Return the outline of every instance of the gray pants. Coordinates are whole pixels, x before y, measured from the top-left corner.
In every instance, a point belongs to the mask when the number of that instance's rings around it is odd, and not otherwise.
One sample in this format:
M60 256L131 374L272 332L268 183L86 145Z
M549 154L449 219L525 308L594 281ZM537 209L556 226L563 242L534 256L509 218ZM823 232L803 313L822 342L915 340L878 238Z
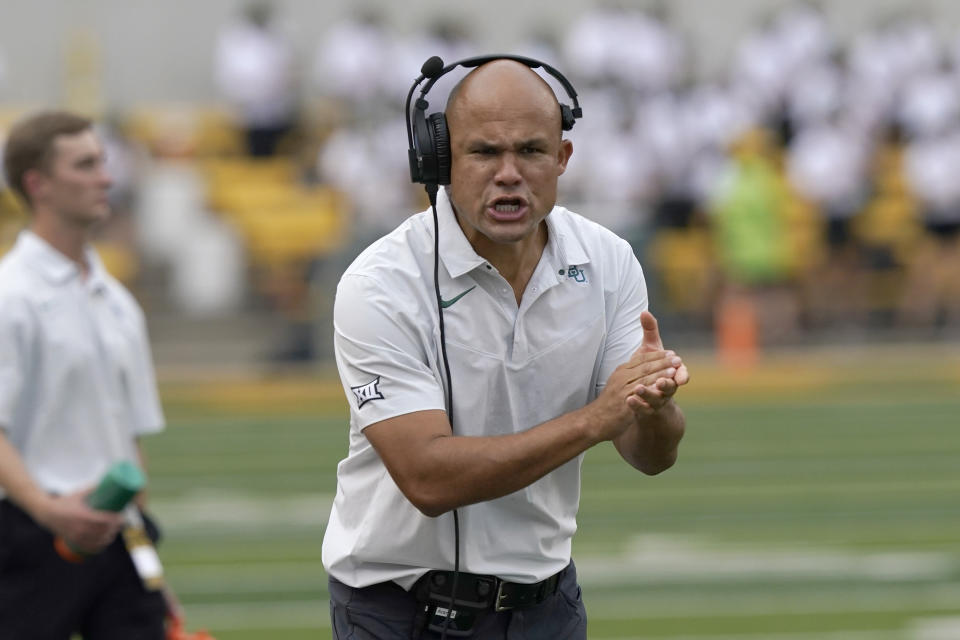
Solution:
M329 581L331 618L334 640L436 640L441 634L425 630L418 637L414 637L418 608L414 595L392 582L382 583L363 588L352 588L331 577ZM500 612L488 611L482 615L475 625L472 637L477 640L585 640L587 618L572 561L559 582L557 593L535 607Z

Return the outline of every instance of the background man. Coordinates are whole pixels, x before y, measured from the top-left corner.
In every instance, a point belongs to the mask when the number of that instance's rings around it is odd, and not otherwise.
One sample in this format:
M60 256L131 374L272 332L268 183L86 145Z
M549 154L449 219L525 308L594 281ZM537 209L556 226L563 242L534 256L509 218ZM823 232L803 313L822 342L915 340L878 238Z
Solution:
M21 233L13 249L0 262L0 495L6 496L0 503L0 629L4 638L66 640L76 631L86 640L163 640L166 605L160 592L146 589L119 534L127 521L123 515L90 509L83 497L113 463L121 460L142 463L137 438L164 428L142 311L132 296L107 272L89 244L91 230L108 216L107 192L112 182L105 169L103 148L87 119L69 113L49 112L30 116L11 129L4 152L4 166L9 184L26 201L31 217L29 228ZM69 563L54 552L54 537L92 555L82 563Z

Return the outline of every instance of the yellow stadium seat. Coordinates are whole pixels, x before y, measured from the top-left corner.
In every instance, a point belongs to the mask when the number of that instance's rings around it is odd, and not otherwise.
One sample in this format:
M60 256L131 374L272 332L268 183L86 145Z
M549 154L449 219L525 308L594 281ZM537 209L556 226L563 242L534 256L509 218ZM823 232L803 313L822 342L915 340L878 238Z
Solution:
M675 311L701 313L708 312L710 304L710 288L713 276L714 254L712 241L708 232L702 228L682 229L668 229L659 230L652 239L649 250L656 272L660 275L668 305Z
M345 240L347 229L347 217L337 195L328 190L321 189L313 192L305 192L298 195L286 206L263 212L250 212L237 219L237 224L246 240L253 262L273 266L287 262L308 259L328 253L340 247Z
M126 134L145 145L159 155L167 157L204 157L213 155L242 153L244 149L242 137L226 109L217 105L200 105L171 103L137 106L130 110L124 126Z
M296 200L298 187L294 184L250 182L237 182L229 185L225 184L215 187L211 184L207 196L208 205L215 211L220 212L225 218L230 219L237 217L243 217L249 212L259 213L287 207Z
M224 156L207 158L201 161L199 166L206 181L210 184L220 188L238 184L251 182L262 183L282 183L287 184L296 183L298 178L296 164L291 158L280 156L268 158L254 158L243 156Z
M235 213L249 209L259 209L286 206L301 188L297 179L297 169L295 163L288 158L255 159L239 157L209 159L201 163L201 171L206 183L208 203L211 208L224 214L228 217Z

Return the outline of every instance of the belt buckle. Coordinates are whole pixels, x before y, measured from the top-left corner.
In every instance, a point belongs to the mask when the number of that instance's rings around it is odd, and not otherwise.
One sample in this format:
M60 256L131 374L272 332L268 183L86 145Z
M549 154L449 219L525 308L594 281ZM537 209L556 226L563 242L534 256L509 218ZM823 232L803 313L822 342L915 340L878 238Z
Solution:
M514 606L505 606L500 603L505 598L507 594L503 593L503 588L506 581L498 580L498 584L494 604L494 612L500 612L514 609Z

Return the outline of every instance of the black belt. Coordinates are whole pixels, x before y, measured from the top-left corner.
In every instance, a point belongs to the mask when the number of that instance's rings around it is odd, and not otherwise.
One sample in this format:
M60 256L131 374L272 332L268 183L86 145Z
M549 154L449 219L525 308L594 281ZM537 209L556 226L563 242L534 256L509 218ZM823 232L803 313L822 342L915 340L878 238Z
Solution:
M418 637L424 627L436 632L440 632L452 638L472 636L477 620L490 611L500 612L536 606L557 592L560 579L565 569L538 583L526 584L503 581L495 576L464 573L457 574L456 590L454 595L454 572L441 570L428 571L414 586L413 592L420 606L414 637Z
M562 571L537 583L527 584L499 581L494 607L494 611L503 611L513 609L530 607L539 604L557 592Z
M526 608L538 605L557 592L560 579L565 569L561 571L539 582L528 584L504 581L494 576L460 572L457 578L457 593L455 597L457 602L481 608L492 608L495 612ZM432 570L423 576L418 583L420 593L426 591L449 598L452 590L454 571Z

